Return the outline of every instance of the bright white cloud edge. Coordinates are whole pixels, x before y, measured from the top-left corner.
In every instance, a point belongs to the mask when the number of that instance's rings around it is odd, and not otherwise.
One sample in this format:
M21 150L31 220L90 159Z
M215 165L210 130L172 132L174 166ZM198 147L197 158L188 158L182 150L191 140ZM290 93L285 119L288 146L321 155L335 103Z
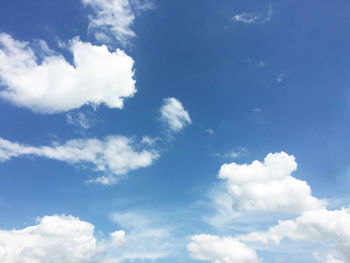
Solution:
M47 114L65 112L86 105L97 106L103 104L110 108L122 108L124 98L132 97L136 93L133 66L134 62L132 58L127 55L123 51L118 49L114 52L110 52L105 45L96 46L89 43L85 43L76 38L69 42L69 50L73 56L73 64L69 63L63 56L49 49L44 41L40 41L40 50L34 50L28 42L15 40L8 34L0 33L0 76L1 84L6 87L0 91L0 96L16 105L28 108L35 112Z
M7 263L25 262L29 263L40 262L60 263L58 262L77 263L84 263L103 262L108 257L107 250L116 250L115 242L123 242L124 235L120 234L116 235L112 233L112 239L106 238L97 239L94 234L95 227L91 223L83 221L76 217L63 215L55 215L53 216L45 216L39 219L36 225L30 226L20 230L0 230L0 262ZM124 233L121 229L114 233Z
M182 104L178 99L171 97L163 99L163 104L161 108L160 109L160 115L161 120L165 123L170 131L175 132L179 132L187 125L192 123L189 113L184 108Z
M117 183L120 177L133 170L149 166L160 156L155 149L142 148L137 150L141 145L136 145L134 141L130 138L116 135L106 137L102 140L98 139L73 139L68 141L63 144L57 144L50 146L42 146L38 147L28 146L0 138L0 162L9 160L12 158L22 156L37 156L62 161L73 165L86 164L90 164L94 170L104 172L106 175L97 178L90 181L108 185Z
M291 175L297 168L297 164L294 156L286 154L284 151L279 153L270 153L265 157L264 162L254 161L250 164L240 164L233 162L222 165L219 171L218 178L225 181L228 196L232 197L232 201L233 210L237 213L260 211L272 211L292 213L296 213L324 207L326 204L326 200L320 200L312 196L311 189L307 182L297 179Z
M94 32L95 39L103 43L111 43L115 38L124 46L128 45L130 40L136 36L135 32L131 28L135 18L134 10L145 10L154 8L153 2L146 0L106 0L81 0L84 5L91 8L93 12L93 14L89 16L90 23L89 24L89 29Z

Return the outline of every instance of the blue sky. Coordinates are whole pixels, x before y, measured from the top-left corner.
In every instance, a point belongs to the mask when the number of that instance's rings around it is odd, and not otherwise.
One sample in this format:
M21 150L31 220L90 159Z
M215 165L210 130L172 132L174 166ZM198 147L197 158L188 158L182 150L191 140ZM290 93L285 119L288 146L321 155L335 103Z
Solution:
M204 262L221 263L300 262L350 263L350 212L349 203L350 171L348 135L350 131L349 52L349 18L350 3L345 0L308 2L282 1L238 1L74 0L48 1L2 0L0 11L0 191L0 262L10 263L65 262L71 263L94 262Z

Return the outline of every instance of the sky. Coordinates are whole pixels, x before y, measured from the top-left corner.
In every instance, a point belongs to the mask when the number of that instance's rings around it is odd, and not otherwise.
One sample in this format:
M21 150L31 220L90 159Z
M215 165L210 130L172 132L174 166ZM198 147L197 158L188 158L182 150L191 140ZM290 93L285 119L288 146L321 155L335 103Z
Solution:
M350 87L349 66L350 26L348 1L204 0L179 1L162 0L1 0L0 8L0 263L114 263L121 262L198 263L202 262L221 263L350 263L350 140Z

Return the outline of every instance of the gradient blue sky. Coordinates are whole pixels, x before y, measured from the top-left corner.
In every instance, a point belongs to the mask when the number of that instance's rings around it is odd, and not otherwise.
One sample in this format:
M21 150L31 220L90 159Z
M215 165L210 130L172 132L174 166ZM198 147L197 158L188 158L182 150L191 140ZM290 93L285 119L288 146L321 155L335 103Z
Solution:
M5 97L3 92L16 89L16 84L10 84L9 69L5 64L17 58L9 56L5 45L0 43L0 81L0 138L0 206L2 213L0 220L0 255L5 263L20 262L47 262L48 253L40 243L28 243L29 250L37 245L46 257L18 255L19 246L8 244L4 235L13 235L13 243L18 243L14 230L44 224L43 218L89 223L95 227L93 237L104 252L97 259L73 257L62 247L55 252L69 257L70 262L129 262L133 256L135 262L211 262L215 263L300 262L349 263L350 255L339 240L350 242L349 223L344 223L350 216L349 204L350 172L350 91L349 62L350 2L343 0L321 1L194 0L190 1L64 0L2 0L0 4L0 33L31 48L40 66L46 56L59 56L75 67L70 45L72 38L79 37L78 41L96 46L107 45L109 55L118 48L134 61L133 69L137 92L126 98L122 109L86 100L81 106L51 112L34 109L49 97L52 87L47 84L48 93L34 103L22 104ZM249 210L232 206L231 215L221 214L217 199L220 194L228 194L229 183L218 178L220 168L224 163L249 164L256 160L262 162L269 153L277 154L284 151L290 159L294 156L299 167L290 176L307 182L316 200L327 200L327 205L290 210L282 208ZM1 157L12 151L4 142L21 148L61 145L74 138L83 141L93 138L99 140L115 134L133 140L132 149L136 152L148 151L157 155L146 165L116 174L109 170L97 171L92 162L50 159L45 154L17 153L6 159ZM345 237L333 236L316 240L312 236L301 240L284 233L285 238L279 246L241 239L242 244L259 258L250 257L230 243L220 244L224 251L218 252L211 242L204 249L195 237L201 234L227 241L229 237L236 242L237 235L258 231L267 231L269 227L277 225L279 219L292 220L309 212L322 209L326 213L339 212L346 219L336 227ZM97 8L84 2L122 4L132 18L126 28L136 36L128 36L116 33L106 26L91 27ZM181 127L176 131L161 111L170 102L166 98L172 98L181 105L179 110ZM125 231L124 244L114 246L111 233L117 230ZM98 177L110 175L118 180L108 185L90 182ZM39 40L45 41L52 52L42 56ZM34 81L24 83L29 92L37 87ZM110 40L96 39L96 33L103 31ZM120 90L119 79L112 74L110 79ZM147 145L141 142L145 135L154 141ZM109 65L101 63L97 68L104 73ZM242 253L242 259L236 259L234 253ZM50 262L61 262L53 255ZM71 96L80 96L82 91L77 91ZM116 19L123 14L114 14ZM56 89L65 89L57 84ZM91 85L91 90L100 87Z

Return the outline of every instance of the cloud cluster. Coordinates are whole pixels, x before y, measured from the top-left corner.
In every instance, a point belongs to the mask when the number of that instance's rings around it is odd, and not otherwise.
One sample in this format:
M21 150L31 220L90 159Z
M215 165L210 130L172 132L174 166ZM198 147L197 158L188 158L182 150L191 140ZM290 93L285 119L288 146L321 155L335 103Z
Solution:
M223 193L217 193L215 205L219 206L219 217L226 217L220 220L226 222L236 218L229 214L232 209L237 212L236 217L245 215L250 212L286 212L299 214L295 219L285 220L280 220L277 225L270 227L267 231L246 233L232 237L220 237L209 235L198 235L192 237L192 242L187 246L192 258L218 263L227 262L256 262L260 261L253 249L249 248L250 245L263 244L268 245L272 244L279 245L282 240L287 239L291 240L326 244L330 244L334 251L326 251L322 257L314 253L315 258L325 263L350 263L350 209L330 210L326 209L324 200L319 200L311 195L311 190L307 183L291 176L297 167L294 156L281 152L267 155L263 162L255 160L250 164L242 164L232 163L221 165L218 178L225 180L226 188Z
M342 254L346 262L350 262L350 209L328 210L324 208L305 212L295 219L291 220L281 220L277 225L272 227L266 232L253 232L246 235L239 236L239 239L246 242L259 242L264 243L273 242L278 245L283 239L288 238L292 240L299 241L322 242L334 241L336 249ZM330 261L332 261L333 255L329 255Z
M250 164L238 164L234 162L222 165L220 169L218 177L226 181L226 185L228 193L232 198L233 207L235 211L240 212L263 211L279 211L293 213L298 213L309 210L324 207L326 201L319 200L311 195L311 190L308 184L304 181L294 178L291 174L296 170L297 166L294 156L281 152L267 155L263 163L259 161L255 161Z
M40 50L35 51L27 42L15 40L8 34L0 33L0 82L7 87L0 91L0 96L19 106L28 108L35 112L48 114L63 112L78 108L84 105L91 105L96 106L103 104L110 108L122 108L124 98L132 97L136 93L133 66L134 60L119 49L110 53L106 46L95 46L89 43L85 43L76 38L71 41L69 49L73 56L73 64L71 64L61 55L49 50L45 42L41 41Z
M101 251L98 247L96 239L94 236L94 226L88 222L82 221L75 217L61 215L63 216L46 216L39 220L37 225L28 227L21 230L9 230L11 231L0 230L0 261L4 263L26 262L30 263L39 262L46 262L57 263L61 262L74 263L97 262Z
M247 247L241 242L237 240L230 237L221 237L210 235L201 234L203 235L197 235L192 237L192 242L188 244L187 248L190 252L190 256L195 259L209 261L215 263L256 263L260 262L259 258L254 250Z
M104 171L107 175L98 178L94 181L104 184L111 184L116 183L119 177L126 174L130 171L151 165L153 161L159 157L157 151L144 149L137 151L138 145L135 146L133 140L124 136L109 136L102 140L96 139L73 139L68 141L63 144L58 144L51 146L44 146L38 147L28 146L6 140L0 138L0 161L5 161L14 157L25 156L36 156L63 161L72 164L90 164L96 171Z
M163 104L160 110L161 118L162 121L166 124L170 131L175 132L180 132L187 124L191 124L191 119L188 112L186 111L180 101L175 98L171 97L172 98L166 98L163 100Z

